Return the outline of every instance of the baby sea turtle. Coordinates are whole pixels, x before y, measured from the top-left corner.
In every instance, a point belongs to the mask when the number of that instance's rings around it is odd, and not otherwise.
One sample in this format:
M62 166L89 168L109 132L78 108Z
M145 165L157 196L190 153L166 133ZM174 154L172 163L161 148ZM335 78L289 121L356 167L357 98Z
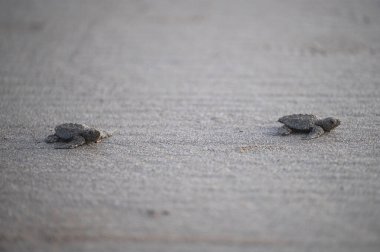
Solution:
M65 123L59 125L55 127L55 134L48 136L45 140L46 143L57 143L54 148L61 149L69 149L78 147L87 143L98 142L102 139L111 136L111 134L104 131L99 130L95 129L83 124L71 123Z
M283 135L283 136L291 134L293 132L297 132L310 133L303 139L313 139L318 137L325 133L330 131L340 125L340 120L330 117L323 119L318 119L315 115L303 114L295 114L291 115L283 116L277 120L285 125L279 128L279 134Z

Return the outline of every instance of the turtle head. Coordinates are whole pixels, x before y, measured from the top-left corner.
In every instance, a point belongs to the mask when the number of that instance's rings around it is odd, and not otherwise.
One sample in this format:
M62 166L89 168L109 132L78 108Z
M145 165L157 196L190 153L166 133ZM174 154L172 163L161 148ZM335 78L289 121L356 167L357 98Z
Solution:
M340 120L335 118L329 117L327 118L326 118L322 120L321 121L321 125L320 125L324 130L328 132L329 131L330 131L340 125Z
M82 134L83 137L85 138L86 142L97 142L100 138L100 131L90 128L92 129L85 130Z

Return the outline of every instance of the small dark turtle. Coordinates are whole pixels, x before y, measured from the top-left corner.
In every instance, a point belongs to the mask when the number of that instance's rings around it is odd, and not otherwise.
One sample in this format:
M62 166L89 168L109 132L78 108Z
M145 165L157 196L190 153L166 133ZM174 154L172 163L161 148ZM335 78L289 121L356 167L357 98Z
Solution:
M279 128L279 134L283 135L283 136L291 134L293 132L297 132L310 133L303 139L313 139L318 137L325 133L330 131L340 125L340 120L330 117L323 119L318 119L315 115L301 114L295 114L291 115L283 116L277 120L285 125Z
M78 147L87 143L98 142L102 139L111 136L111 134L104 131L98 130L94 128L89 127L83 124L69 123L65 123L59 125L55 127L55 134L48 136L45 140L46 143L57 143L54 148L61 149L69 149Z

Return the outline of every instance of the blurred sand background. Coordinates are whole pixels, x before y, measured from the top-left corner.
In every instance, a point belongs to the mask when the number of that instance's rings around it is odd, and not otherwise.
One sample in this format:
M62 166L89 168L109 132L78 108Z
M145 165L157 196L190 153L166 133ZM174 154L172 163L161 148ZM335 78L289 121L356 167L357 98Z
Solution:
M364 0L213 1L209 0L184 1L50 0L0 0L0 251L330 251L380 251L380 2ZM42 142L57 123L78 122L116 132L101 143L70 150L57 150ZM343 123L329 134L312 141L302 141L300 134L282 138L276 135L278 117L294 113L313 113L320 116L335 116Z

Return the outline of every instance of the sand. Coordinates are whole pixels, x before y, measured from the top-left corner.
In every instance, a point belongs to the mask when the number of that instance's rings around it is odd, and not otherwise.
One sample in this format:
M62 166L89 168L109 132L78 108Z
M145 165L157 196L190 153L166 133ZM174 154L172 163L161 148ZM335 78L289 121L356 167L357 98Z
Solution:
M340 251L380 251L380 21L378 1L209 1L65 1L0 1L0 250L9 251ZM83 123L114 132L113 136L99 143L70 150L57 150L43 142L44 137L52 133L55 125L64 122ZM330 133L312 141L303 141L300 134L282 138L276 134L278 117L294 113L312 113L322 117L333 116L341 120L341 125Z

